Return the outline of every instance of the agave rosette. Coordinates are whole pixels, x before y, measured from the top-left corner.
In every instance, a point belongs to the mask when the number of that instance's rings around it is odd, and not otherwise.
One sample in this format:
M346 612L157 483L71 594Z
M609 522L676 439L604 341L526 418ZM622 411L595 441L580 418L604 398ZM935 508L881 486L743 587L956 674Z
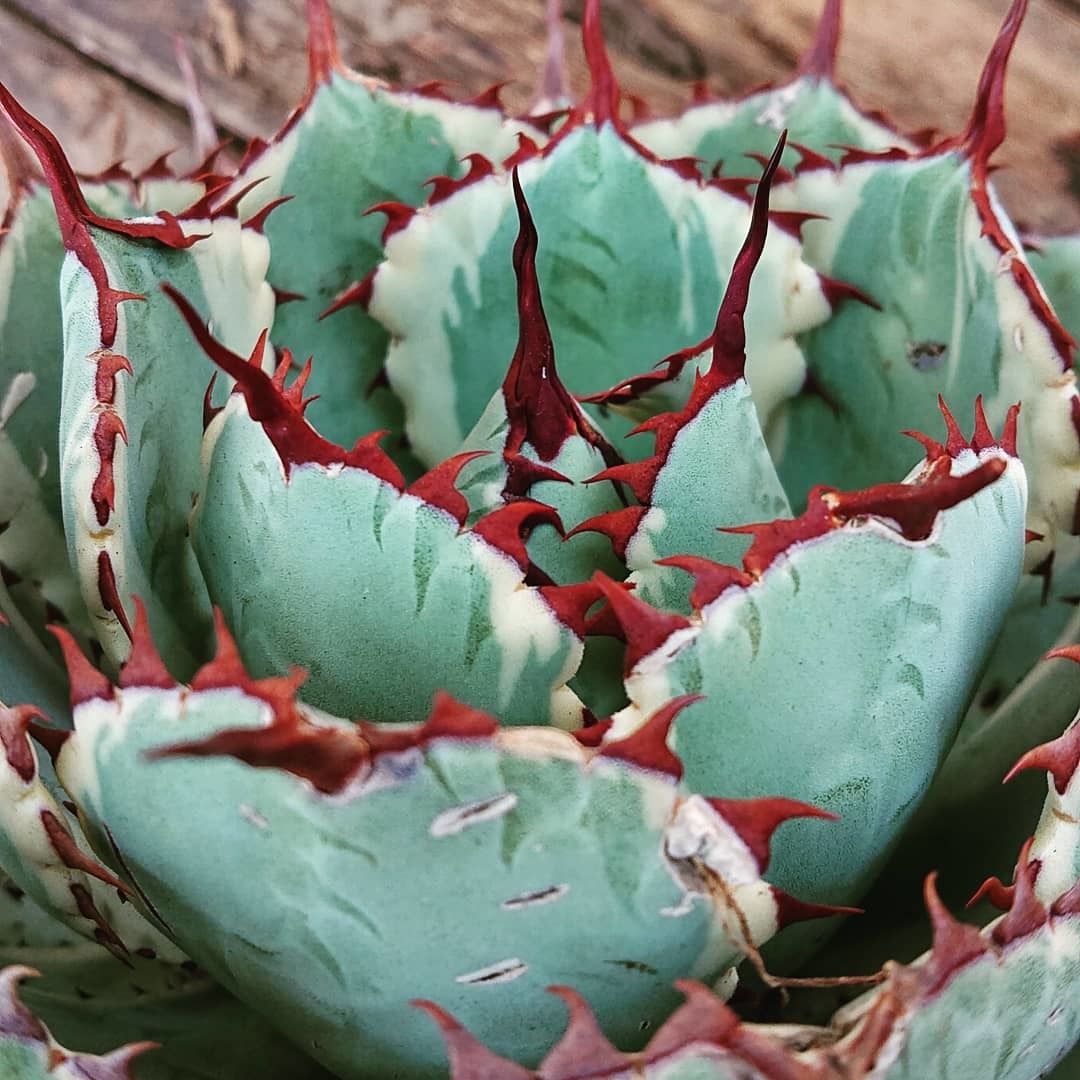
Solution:
M1014 2L985 68L969 128L955 139L906 138L844 97L833 76L841 4L829 0L817 38L792 82L732 102L698 101L680 118L627 125L594 0L582 18L591 89L565 112L515 120L490 92L463 104L432 86L397 92L342 65L325 2L309 0L309 90L279 133L250 146L237 170L76 177L54 136L0 87L0 104L38 159L18 164L0 255L0 463L0 867L4 870L0 1058L32 1077L440 1076L458 1078L1037 1077L1080 1035L1077 828L1077 682L1073 642L1079 447L1071 345L987 179L1001 139L1005 68L1027 4ZM925 871L938 866L947 897L1016 864L1012 885L988 878L976 898L1006 910L981 931L950 916L930 875L919 920L909 911ZM811 1018L851 983L877 983L823 1026L759 1025L768 986L810 987L787 1018ZM1071 311L1068 241L1046 241L1034 264ZM990 791L1016 761L1049 788L1015 785L1012 799ZM751 181L730 168L741 152L763 165ZM860 978L814 979L843 959ZM945 398L975 418L965 436Z

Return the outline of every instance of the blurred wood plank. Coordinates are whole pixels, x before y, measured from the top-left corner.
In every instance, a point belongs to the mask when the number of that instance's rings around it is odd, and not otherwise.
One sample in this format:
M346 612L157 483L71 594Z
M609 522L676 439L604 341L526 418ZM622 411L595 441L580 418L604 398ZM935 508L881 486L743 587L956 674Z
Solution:
M173 38L187 39L209 107L224 132L245 138L275 129L300 95L305 80L302 0L176 0L169 4L132 0L0 0L0 71L13 90L55 128L80 165L102 165L122 143L136 161L185 138L182 111L184 91L174 57ZM705 76L719 93L737 93L766 80L786 77L813 32L822 0L606 0L605 22L615 65L625 88L643 97L661 114L676 111L687 98L686 83ZM461 94L475 93L497 80L515 79L505 98L516 109L527 104L544 50L543 0L335 0L343 53L351 65L403 85L444 78ZM903 128L957 129L966 119L981 64L1008 0L952 0L937 4L896 0L849 0L839 73L862 105L886 108ZM1027 225L1054 230L1080 227L1080 202L1068 193L1067 146L1080 128L1080 7L1075 0L1034 0L1012 64L1008 91L1010 136L1002 155L1001 191L1014 214ZM574 37L582 0L566 0L570 67L576 87L584 84L583 63Z

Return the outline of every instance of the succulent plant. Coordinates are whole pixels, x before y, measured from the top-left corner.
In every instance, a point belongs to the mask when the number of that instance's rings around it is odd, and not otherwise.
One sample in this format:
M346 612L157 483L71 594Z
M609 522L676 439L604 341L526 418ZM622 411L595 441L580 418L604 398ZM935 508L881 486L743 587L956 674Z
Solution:
M590 90L565 109L553 51L539 114L507 116L495 91L458 103L434 85L400 92L343 66L325 0L309 0L309 90L276 136L251 144L238 167L75 175L55 137L0 85L0 104L32 153L3 137L12 190L0 260L0 1075L114 1080L452 1076L457 1080L1032 1078L1048 1074L1080 1036L1080 673L1080 410L1068 324L1080 330L1076 238L1020 238L988 181L1002 139L1006 64L1028 5L1014 0L984 68L969 126L955 138L908 135L851 103L834 78L841 3L828 0L816 39L792 81L731 102L700 95L680 117L631 123L605 51L598 0L583 6ZM981 930L946 907L971 892Z

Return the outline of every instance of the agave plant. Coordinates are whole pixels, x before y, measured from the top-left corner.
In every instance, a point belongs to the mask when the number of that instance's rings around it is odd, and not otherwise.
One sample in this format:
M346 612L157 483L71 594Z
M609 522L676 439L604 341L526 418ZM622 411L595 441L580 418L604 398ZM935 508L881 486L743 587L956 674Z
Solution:
M1002 140L1005 67L1028 5L1014 0L986 64L968 127L955 138L909 136L850 102L834 78L841 4L828 0L817 38L792 81L732 102L700 96L680 117L631 124L604 46L598 0L583 9L589 92L565 109L553 51L539 115L509 117L493 91L461 103L434 86L397 91L343 66L325 0L309 0L309 90L278 134L250 146L237 169L75 175L54 136L0 85L0 104L33 155L4 142L13 193L0 250L0 907L0 1076L116 1080L437 1077L459 1080L1032 1078L1048 1074L1080 1036L1080 725L1068 723L1080 699L1080 410L1066 320L1080 316L1075 239L1021 240L988 182ZM945 906L972 893L980 929Z

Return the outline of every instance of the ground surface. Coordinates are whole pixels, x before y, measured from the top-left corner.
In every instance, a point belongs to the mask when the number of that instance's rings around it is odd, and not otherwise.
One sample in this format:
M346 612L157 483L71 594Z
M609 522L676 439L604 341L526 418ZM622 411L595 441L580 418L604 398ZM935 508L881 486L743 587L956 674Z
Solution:
M121 155L143 164L170 146L179 146L178 163L190 157L183 84L174 57L174 37L187 39L210 108L222 134L244 138L273 131L299 96L304 80L302 0L0 0L0 78L57 132L79 168L93 172ZM788 73L812 33L822 0L606 0L605 23L618 72L626 88L645 97L659 114L678 110L692 81L706 77L717 92L733 93ZM439 78L470 94L502 78L516 80L506 96L512 106L526 105L544 49L543 0L334 0L346 60L360 69L404 85ZM863 105L888 108L902 127L956 130L966 117L980 65L1008 0L849 0L839 73ZM1014 58L1008 91L1010 136L1000 160L1008 166L999 187L1017 220L1048 232L1080 227L1080 0L1034 0ZM571 71L578 87L584 82L576 34L582 0L565 0ZM1070 194L1069 161L1076 174Z

